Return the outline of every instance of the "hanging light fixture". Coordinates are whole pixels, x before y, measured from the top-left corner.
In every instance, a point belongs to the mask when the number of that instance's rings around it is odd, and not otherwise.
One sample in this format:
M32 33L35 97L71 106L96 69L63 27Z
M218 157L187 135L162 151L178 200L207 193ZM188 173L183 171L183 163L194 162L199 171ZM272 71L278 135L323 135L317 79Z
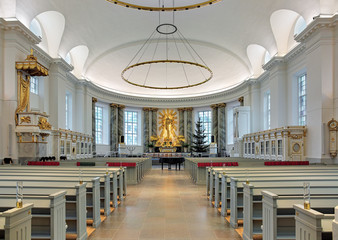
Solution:
M207 65L174 23L175 22L174 13L177 10L173 10L171 23L161 23L161 12L159 12L159 24L137 52L126 67L122 71L121 76L124 81L135 86L153 89L182 89L197 86L208 82L213 76L213 72ZM163 6L155 9L169 9ZM170 9L175 9L173 1ZM165 12L170 10L161 10Z

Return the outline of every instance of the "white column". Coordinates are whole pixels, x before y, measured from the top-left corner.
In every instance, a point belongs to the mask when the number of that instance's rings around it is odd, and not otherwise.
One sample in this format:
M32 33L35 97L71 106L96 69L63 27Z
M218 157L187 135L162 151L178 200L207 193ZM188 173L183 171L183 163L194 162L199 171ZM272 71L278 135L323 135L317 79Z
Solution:
M18 149L17 138L15 132L15 113L17 106L17 73L15 66L16 61L22 61L26 59L27 55L29 55L31 45L37 44L40 40L34 35L25 35L20 32L27 30L20 22L16 21L7 22L0 20L0 26L9 26L9 30L0 30L0 44L0 53L1 59L5 59L5 61L1 61L0 68L1 73L0 78L0 114L1 118L0 125L0 159L7 157L13 158L14 160L18 158ZM8 3L10 1L1 2L1 4ZM12 131L8 130L12 128Z
M276 128L282 127L286 125L287 116L286 105L287 94L286 93L286 68L285 63L281 62L277 62L270 70L270 82L271 90L270 88L271 96L271 129ZM261 109L261 123L264 124L263 113ZM263 125L262 127L261 129L263 129Z
M297 41L303 42L306 46L307 85L307 95L311 97L307 97L307 126L308 130L306 148L306 156L311 161L319 161L324 159L328 160L330 158L328 150L328 143L329 139L326 133L327 131L327 126L323 127L323 124L325 124L334 117L337 118L337 113L334 113L334 97L337 92L337 68L335 68L336 60L338 56L338 52L335 45L337 42L337 24L334 28L332 25L336 24L338 20L336 16L332 18L317 18L311 26L311 29L306 29L305 33L298 36Z

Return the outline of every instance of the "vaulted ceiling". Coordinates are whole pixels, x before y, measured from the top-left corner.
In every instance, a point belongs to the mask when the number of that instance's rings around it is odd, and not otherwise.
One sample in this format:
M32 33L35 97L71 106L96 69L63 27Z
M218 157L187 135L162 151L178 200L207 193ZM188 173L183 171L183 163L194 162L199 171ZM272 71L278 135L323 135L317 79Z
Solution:
M124 94L153 97L182 97L202 95L223 91L237 85L250 78L259 76L263 71L261 66L273 56L277 55L282 56L296 46L293 36L311 22L314 17L323 11L323 0L260 0L256 1L242 0L224 0L212 5L186 11L168 12L161 12L137 10L113 4L104 0L17 0L16 17L43 38L40 47L53 57L62 57L71 63L74 67L74 74L79 78L84 78L106 89ZM208 82L199 86L173 90L165 90L149 89L131 85L121 79L121 71L128 65L132 58L158 26L165 18L172 22L173 16L177 27L207 65L213 72L213 78ZM152 1L148 0L127 0L131 3L151 6L168 5L172 4L173 0ZM195 0L184 0L183 2L176 1L174 5L185 4L189 5L199 2Z

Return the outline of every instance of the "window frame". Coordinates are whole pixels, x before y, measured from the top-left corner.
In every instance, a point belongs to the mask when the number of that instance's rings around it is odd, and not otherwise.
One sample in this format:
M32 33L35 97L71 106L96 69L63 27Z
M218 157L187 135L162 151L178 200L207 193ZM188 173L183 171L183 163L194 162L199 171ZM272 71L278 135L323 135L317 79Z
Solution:
M30 76L30 93L32 93L38 95L39 93L39 79L36 77L32 76L31 78Z
M124 123L125 129L124 127L125 144L127 145L131 145L136 146L134 145L139 145L140 140L139 129L139 111L133 110L125 110L124 115ZM131 121L132 122L128 121L128 115L131 114ZM128 131L128 125L131 125L131 132ZM130 142L129 137L130 136L131 136L132 142Z
M103 144L103 117L104 119L103 112L104 110L102 106L95 106L95 143L98 144ZM99 114L99 109L101 110L101 114ZM101 121L101 128L99 128L100 124L99 124ZM100 133L101 133L101 136L97 135ZM99 117L100 115L100 119Z
M297 90L298 110L298 124L301 126L305 126L307 123L307 79L307 73L303 73L297 77Z
M212 111L210 110L201 110L199 111L198 111L197 115L201 122L204 130L204 134L206 135L206 144L210 144L211 143L212 129ZM204 120L208 117L205 115L209 115L209 121Z
M264 129L269 130L267 129L271 129L271 94L270 90L267 90L264 94Z

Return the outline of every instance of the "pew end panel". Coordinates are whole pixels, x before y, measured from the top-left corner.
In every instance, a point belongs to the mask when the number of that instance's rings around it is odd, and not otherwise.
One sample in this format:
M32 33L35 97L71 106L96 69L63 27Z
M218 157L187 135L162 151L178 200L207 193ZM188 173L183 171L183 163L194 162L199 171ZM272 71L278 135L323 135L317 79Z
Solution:
M334 214L325 214L321 212L317 211L313 209L306 210L303 205L299 204L292 205L296 211L295 217L296 225L296 239L322 240L323 239L332 239L332 222L334 218Z
M31 240L31 220L32 218L31 211L34 205L30 203L28 204L24 204L22 208L12 208L0 213L0 234L3 235L3 239L8 240Z

